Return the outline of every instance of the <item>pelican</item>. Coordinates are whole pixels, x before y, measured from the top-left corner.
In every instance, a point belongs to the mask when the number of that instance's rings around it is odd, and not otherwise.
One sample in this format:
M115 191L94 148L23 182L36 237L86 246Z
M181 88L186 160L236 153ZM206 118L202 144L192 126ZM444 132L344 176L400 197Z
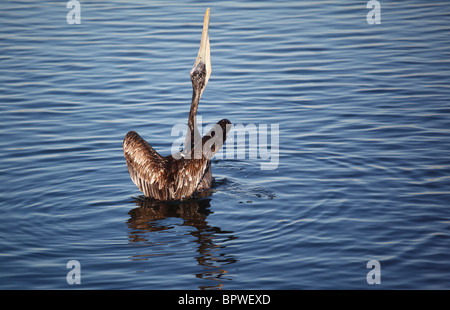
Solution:
M128 132L123 141L123 149L130 177L139 190L147 197L163 201L174 200L184 200L211 188L213 181L211 170L211 159L224 144L231 123L226 119L222 119L202 138L197 127L196 116L199 102L211 74L210 48L209 35L210 9L208 8L205 14L199 51L190 74L193 90L192 98L188 120L187 133L182 151L164 157L157 153L148 142L143 139L140 135L133 131Z

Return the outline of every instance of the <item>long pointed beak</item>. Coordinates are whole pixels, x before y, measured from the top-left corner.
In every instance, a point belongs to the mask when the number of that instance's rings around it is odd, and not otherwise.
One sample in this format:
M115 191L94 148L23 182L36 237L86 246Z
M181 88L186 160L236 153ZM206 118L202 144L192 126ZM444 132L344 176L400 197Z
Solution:
M211 69L210 50L209 33L210 15L210 8L208 8L205 13L204 20L203 29L201 39L200 46L197 58L194 64L193 68L195 68L201 63L205 64L206 68L206 77L204 87L205 87L208 81L211 74Z

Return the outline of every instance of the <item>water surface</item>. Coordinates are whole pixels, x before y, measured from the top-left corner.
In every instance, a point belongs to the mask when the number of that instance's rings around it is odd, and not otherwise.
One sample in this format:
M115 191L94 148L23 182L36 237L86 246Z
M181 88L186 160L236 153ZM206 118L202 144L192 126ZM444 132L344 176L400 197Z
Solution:
M81 1L81 25L67 25L66 1L6 1L0 13L0 238L0 289L268 289L449 289L450 272L450 100L450 26L450 6L447 1L381 1L381 25L368 25L366 1L200 2L179 3L168 1ZM186 122L191 96L189 73L197 54L204 12L209 5L212 11L210 32L213 73L200 103L199 114L206 125L227 117L234 124L279 124L279 166L274 170L260 170L261 158L228 158L212 161L216 185L210 197L169 204L146 201L129 178L122 150L122 139L129 130L137 131L164 155L168 155L173 142L172 125ZM67 285L67 261L74 259L81 263L81 285ZM368 260L379 260L381 267L381 285L369 285L366 280Z

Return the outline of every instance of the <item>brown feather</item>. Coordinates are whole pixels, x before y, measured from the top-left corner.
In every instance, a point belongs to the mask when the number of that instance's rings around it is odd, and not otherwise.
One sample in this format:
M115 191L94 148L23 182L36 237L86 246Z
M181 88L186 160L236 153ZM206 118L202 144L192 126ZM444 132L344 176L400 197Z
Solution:
M171 156L163 157L156 152L150 145L134 131L130 131L125 137L123 143L124 156L126 160L129 173L132 180L144 195L159 200L181 200L191 197L197 191L209 189L211 184L211 173L204 175L209 162L205 157L201 159L176 159ZM199 184L201 180L203 184Z

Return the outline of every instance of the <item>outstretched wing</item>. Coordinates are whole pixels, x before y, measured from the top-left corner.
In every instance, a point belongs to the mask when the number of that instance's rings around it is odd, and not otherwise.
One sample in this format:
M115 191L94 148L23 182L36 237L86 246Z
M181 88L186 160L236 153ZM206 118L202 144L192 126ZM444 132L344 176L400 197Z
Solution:
M129 173L132 180L141 191L148 197L152 197L163 200L165 189L166 159L160 155L142 138L135 131L131 131L124 137L123 146L124 156L126 160Z
M163 157L154 150L149 143L141 137L135 131L130 131L125 137L123 143L124 156L126 160L129 173L131 178L134 183L145 196L163 201L170 200L180 200L192 196L198 187L207 168L208 161L204 159L186 159L182 158L176 159L172 156Z
M206 189L201 185L205 182L208 182L208 188L210 187L211 183L210 173L208 178L207 172L210 171L209 166L209 161L205 158L201 159L181 159L174 161L175 167L173 177L173 186L175 194L175 199L184 199L192 196L197 190L201 190Z

